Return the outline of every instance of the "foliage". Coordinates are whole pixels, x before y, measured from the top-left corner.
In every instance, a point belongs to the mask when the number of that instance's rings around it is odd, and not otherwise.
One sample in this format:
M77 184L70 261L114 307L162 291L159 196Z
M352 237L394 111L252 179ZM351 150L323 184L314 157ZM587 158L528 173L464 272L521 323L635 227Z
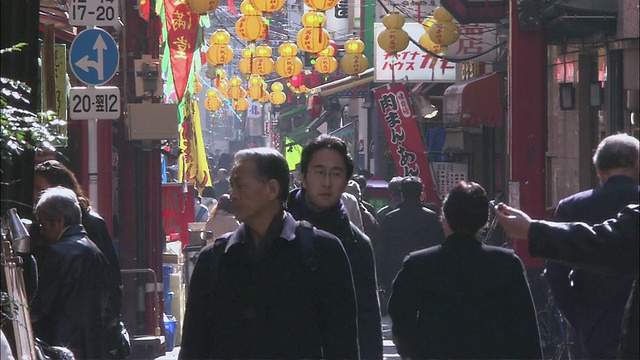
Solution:
M36 114L25 108L29 103L27 96L31 91L30 87L18 80L0 77L1 87L0 103L1 111L1 156L3 160L10 160L12 155L16 155L26 150L45 150L56 151L52 144L64 138L56 132L56 127L66 125L65 121L57 118L53 112L40 113ZM7 53L21 50L26 44L22 43L12 47L0 50L0 55Z

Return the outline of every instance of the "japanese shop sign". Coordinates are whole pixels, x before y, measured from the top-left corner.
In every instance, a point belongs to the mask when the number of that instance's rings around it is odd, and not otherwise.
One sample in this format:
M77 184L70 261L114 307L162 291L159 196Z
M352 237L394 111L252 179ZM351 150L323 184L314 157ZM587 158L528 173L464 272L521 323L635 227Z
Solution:
M407 78L411 81L456 82L456 63L441 59L424 52L414 43L410 42L406 50L397 54L394 67L395 79ZM455 43L449 46L445 55L454 58L463 58L481 54L497 44L497 39L495 31L490 31L493 27L489 24L465 24L460 26L460 39ZM392 58L381 48L377 46L374 55L375 81L383 82L392 80ZM409 35L416 43L425 32L424 27L419 23L405 23L403 28ZM495 50L473 59L473 61L495 61ZM385 28L383 23L374 23L375 39Z
M200 28L199 23L199 15L188 8L186 4L179 2L177 6L172 1L165 1L165 12L167 28L167 41L170 51L170 60L176 94L179 102L181 101L185 91L196 45L197 35Z
M399 176L418 176L423 180L426 202L431 202L439 204L439 200L431 172L426 152L420 133L406 86L401 83L392 83L374 90L376 101L383 121L386 126L384 127L388 138L391 151Z

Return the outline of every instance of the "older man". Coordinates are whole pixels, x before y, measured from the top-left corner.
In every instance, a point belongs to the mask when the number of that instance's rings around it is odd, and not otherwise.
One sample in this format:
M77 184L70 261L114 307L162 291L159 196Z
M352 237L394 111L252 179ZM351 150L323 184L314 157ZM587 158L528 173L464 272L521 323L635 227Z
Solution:
M109 288L109 263L97 247L88 237L81 223L81 210L75 193L71 190L61 187L53 187L44 191L35 208L35 213L43 237L47 243L43 250L37 257L39 286L31 307L33 326L36 336L51 345L68 347L78 359L100 358L104 356L104 337L103 332Z

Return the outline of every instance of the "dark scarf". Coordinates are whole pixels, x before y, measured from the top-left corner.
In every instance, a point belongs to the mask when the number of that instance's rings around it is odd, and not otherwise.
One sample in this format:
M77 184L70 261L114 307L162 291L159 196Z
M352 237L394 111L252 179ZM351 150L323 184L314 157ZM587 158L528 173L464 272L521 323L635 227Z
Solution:
M341 200L330 208L320 212L317 212L311 209L306 202L304 189L295 189L290 193L287 205L287 209L293 216L297 220L305 220L314 225L315 227L328 232L334 235L343 241L352 240L354 237L347 213Z

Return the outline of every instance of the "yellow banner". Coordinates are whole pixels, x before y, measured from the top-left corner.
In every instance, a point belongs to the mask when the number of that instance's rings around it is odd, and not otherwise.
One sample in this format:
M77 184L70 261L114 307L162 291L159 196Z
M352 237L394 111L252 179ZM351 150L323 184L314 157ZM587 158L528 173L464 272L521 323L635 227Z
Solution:
M204 187L212 184L211 181L209 168L207 160L200 119L199 108L197 101L185 100L184 113L184 119L180 127L180 147L181 151L179 163L181 165L179 173L179 181L193 182L195 186L200 192Z

